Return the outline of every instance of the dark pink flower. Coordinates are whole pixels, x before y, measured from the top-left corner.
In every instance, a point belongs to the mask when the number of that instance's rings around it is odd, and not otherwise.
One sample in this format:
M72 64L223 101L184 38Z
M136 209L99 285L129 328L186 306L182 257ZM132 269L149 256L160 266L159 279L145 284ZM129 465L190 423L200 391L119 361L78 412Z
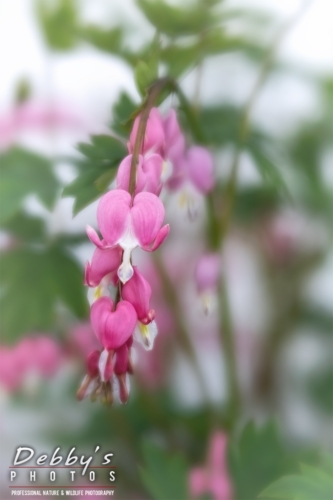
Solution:
M111 298L107 297L100 297L92 306L90 316L92 326L98 339L103 347L108 351L117 349L130 338L134 331L137 320L137 316L134 308L128 301L122 301L117 304L114 311L114 304Z

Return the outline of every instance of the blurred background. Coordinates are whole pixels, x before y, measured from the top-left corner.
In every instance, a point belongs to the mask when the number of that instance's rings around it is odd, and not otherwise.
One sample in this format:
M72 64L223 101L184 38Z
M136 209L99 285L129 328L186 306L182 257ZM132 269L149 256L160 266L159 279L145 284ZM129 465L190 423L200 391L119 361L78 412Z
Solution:
M125 0L118 2L103 0L2 0L0 7L0 162L1 332L0 355L1 455L0 497L9 498L8 469L17 446L26 444L45 452L61 445L63 450L76 446L88 455L97 444L114 452L118 472L116 497L124 499L176 499L253 500L266 489L263 498L333 499L332 485L326 478L332 476L333 350L332 341L333 311L332 191L333 187L333 7L330 0L297 1L259 0ZM120 160L106 137L115 133L125 144L130 130L129 118L141 104L143 89L158 76L170 76L178 80L184 99L169 94L161 104L162 114L175 107L189 144L201 143L214 155L216 185L208 197L196 197L196 217L189 217L179 201L179 192L166 192L162 195L171 232L164 246L152 256L137 250L134 256L153 289L152 301L159 330L153 351L145 352L137 345L129 403L108 408L89 401L78 403L74 396L85 372L85 359L96 343L89 321L89 307L83 282L83 264L92 257L93 247L85 235L86 223L95 227L98 198L110 187ZM284 495L266 490L270 484L292 473L308 493ZM205 277L214 267L218 261L213 283Z

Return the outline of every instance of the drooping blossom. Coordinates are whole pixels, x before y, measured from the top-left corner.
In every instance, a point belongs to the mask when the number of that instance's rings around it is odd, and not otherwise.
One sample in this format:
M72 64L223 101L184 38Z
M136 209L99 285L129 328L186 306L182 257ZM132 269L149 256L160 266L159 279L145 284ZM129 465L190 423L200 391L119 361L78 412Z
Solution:
M135 265L134 268L134 273L132 278L122 286L122 296L124 300L126 300L132 304L137 314L138 320L136 331L136 338L143 343L144 347L149 350L152 349L154 340L157 334L157 326L154 320L155 316L155 311L150 308L151 288L148 282L139 271Z
M203 467L196 467L191 470L189 476L189 488L192 498L199 498L204 495L207 494L212 496L213 500L232 500L233 498L232 484L230 478L227 467L226 453L227 447L227 437L222 431L217 431L212 435L209 446L207 464Z
M111 248L96 248L93 255L91 263L87 262L85 268L84 284L90 287L88 294L89 303L91 304L100 297L109 295L108 286L111 284L116 285L118 280L117 272L122 259L122 249L118 246Z
M147 251L154 251L160 246L169 233L169 225L162 226L165 212L163 204L158 197L151 193L140 193L135 196L133 202L130 193L121 189L110 191L101 198L97 211L97 215L98 225L103 237L102 242L93 228L87 227L87 233L89 238L99 248L110 248L118 245L124 250L122 262L118 270L118 275L120 280L125 284L133 275L133 268L131 264L131 256L133 249L138 246Z
M208 253L201 256L197 263L195 271L195 279L200 298L202 302L205 314L208 314L212 309L216 300L217 292L221 274L221 260L219 254L215 253Z

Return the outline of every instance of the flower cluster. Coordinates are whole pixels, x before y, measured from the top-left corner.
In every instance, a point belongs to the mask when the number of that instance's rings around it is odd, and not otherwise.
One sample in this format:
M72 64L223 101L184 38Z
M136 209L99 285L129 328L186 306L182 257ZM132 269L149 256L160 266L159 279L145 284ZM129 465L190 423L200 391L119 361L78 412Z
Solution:
M163 225L165 214L164 206L159 196L164 186L174 190L190 185L199 192L205 193L213 187L213 164L209 153L203 148L197 146L186 149L185 139L180 129L175 111L171 110L167 116L163 118L155 107L150 112L144 132L140 138L141 115L135 119L128 143L128 154L120 164L116 179L116 188L108 192L101 198L97 210L97 220L101 238L92 227L87 227L88 237L96 247L91 262L85 265L85 283L90 289L88 294L91 306L91 324L102 348L92 352L87 359L87 373L78 392L78 398L82 399L90 395L93 400L99 397L104 402L112 403L114 390L118 390L120 401L126 403L129 393L128 374L134 372L130 354L134 338L140 340L146 349L151 349L157 332L154 310L150 308L151 287L138 268L132 264L132 251L138 247L148 252L153 252L162 244L169 232L169 225Z

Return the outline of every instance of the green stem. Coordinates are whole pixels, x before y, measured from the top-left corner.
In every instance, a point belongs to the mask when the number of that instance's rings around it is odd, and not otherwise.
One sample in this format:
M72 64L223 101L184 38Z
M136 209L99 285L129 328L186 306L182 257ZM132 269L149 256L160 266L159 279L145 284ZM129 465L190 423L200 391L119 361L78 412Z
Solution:
M133 198L134 196L136 185L136 172L139 156L142 151L147 124L150 112L157 98L162 90L167 86L175 87L175 82L167 77L156 80L148 89L146 97L142 105L137 133L134 144L130 171L129 192Z
M166 299L169 306L173 313L173 319L176 325L176 329L178 334L177 339L183 351L192 364L196 371L196 373L201 389L203 395L207 396L206 385L192 344L189 338L184 320L184 313L181 308L178 300L176 290L168 274L165 269L161 260L156 254L154 257L155 263L163 285Z

